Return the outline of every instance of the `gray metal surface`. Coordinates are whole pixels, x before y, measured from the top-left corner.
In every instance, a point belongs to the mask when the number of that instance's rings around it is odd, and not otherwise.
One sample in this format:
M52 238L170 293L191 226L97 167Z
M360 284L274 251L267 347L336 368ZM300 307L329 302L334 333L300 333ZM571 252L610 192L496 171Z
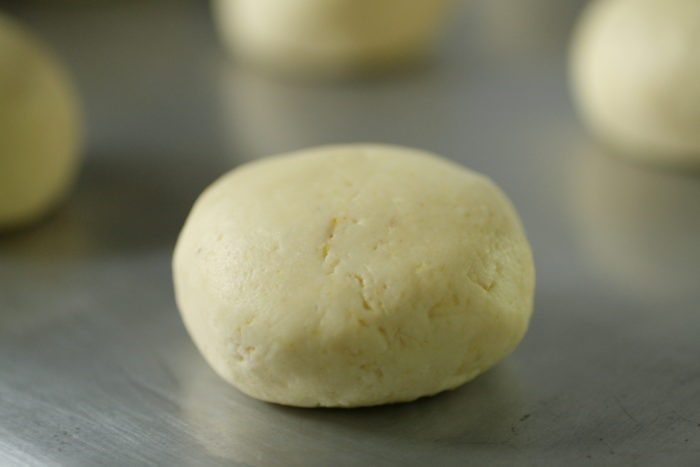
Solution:
M564 44L577 4L560 0L474 0L458 15L435 64L412 74L360 82L314 85L277 80L232 66L218 48L205 4L173 0L139 2L26 2L3 4L46 38L70 65L84 98L89 137L85 165L77 190L64 208L33 229L0 237L0 465L249 465L253 466L326 465L700 465L700 179L629 165L609 157L587 137L576 119L567 93ZM381 141L420 147L441 153L495 178L515 201L533 244L538 271L536 308L529 333L515 353L489 372L459 390L409 404L357 410L304 410L274 406L248 399L219 379L205 364L186 335L174 304L170 275L170 258L176 235L197 193L219 174L241 162L270 153L330 142Z

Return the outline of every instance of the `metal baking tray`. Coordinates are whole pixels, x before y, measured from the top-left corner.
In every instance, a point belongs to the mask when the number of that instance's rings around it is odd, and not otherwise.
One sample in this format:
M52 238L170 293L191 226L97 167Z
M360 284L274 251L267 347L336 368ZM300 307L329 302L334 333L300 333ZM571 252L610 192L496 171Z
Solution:
M233 64L218 46L206 2L175 0L94 2L33 0L0 4L50 42L74 74L86 108L87 138L84 167L74 194L64 207L36 227L0 237L0 465L247 465L252 466L461 465L494 466L519 465L700 465L700 178L631 165L610 155L587 136L576 116L568 94L566 59L568 35L583 2L566 0L472 0L461 5L433 62L413 72L373 79L318 83L280 79ZM396 143L435 151L491 176L516 204L533 245L538 273L535 314L523 345L496 367L458 390L406 404L354 410L318 410L287 408L250 400L217 377L198 354L184 330L173 299L170 264L175 238L196 196L211 180L242 162L278 152L327 143L358 141Z

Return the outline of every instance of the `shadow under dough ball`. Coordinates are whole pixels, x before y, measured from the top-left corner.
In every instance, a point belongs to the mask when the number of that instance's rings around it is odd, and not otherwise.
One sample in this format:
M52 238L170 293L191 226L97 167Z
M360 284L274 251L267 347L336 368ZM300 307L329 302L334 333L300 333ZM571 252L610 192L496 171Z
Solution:
M571 62L574 91L581 112L589 127L604 140L630 158L672 166L700 167L700 2L696 0L596 0L589 5L582 16L574 37Z
M507 198L489 179L434 155L402 147L360 144L322 147L265 159L241 166L215 182L198 199L180 235L174 254L174 277L177 302L188 331L204 357L221 376L247 394L258 399L295 406L364 406L407 401L458 387L488 369L513 350L524 335L532 310L534 271L531 251L518 217Z
M81 121L77 97L69 78L61 65L43 45L26 30L5 15L0 14L0 229L15 228L37 219L59 202L71 185L78 167L81 141Z

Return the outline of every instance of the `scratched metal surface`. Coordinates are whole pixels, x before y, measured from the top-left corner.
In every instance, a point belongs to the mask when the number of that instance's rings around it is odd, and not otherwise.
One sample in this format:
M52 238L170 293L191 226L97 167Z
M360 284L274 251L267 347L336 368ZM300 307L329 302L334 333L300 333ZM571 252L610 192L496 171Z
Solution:
M148 1L140 2L0 2L51 42L71 67L83 96L88 124L86 164L71 202L40 225L20 233L0 237L0 465L248 465L252 466L329 465L700 465L700 178L630 166L606 155L580 128L567 95L564 45L578 2L558 0L473 0L457 16L435 63L421 71L388 79L319 85L285 82L231 66L217 46L205 5L199 1ZM362 140L393 142L434 150L490 175L509 193L520 211L534 248L538 272L536 309L528 336L514 354L488 373L459 390L409 404L358 410L303 410L273 406L251 400L222 382L204 363L186 335L174 305L169 262L176 235L195 196L217 175L241 162L266 154L323 143Z

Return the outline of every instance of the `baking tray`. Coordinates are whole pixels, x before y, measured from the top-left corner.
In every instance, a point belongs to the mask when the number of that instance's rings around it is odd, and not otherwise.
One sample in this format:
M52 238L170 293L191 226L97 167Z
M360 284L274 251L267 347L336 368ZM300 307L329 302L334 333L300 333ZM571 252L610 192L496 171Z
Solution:
M581 2L560 0L473 0L461 6L434 61L414 72L359 81L316 83L282 80L231 64L219 47L205 2L152 0L143 2L6 2L1 4L49 41L70 67L83 97L87 126L86 161L70 203L35 228L0 237L0 465L248 465L252 466L457 465L700 465L700 178L639 167L617 160L588 138L577 120L567 91L566 39ZM435 151L489 175L505 189L519 210L532 243L538 271L535 312L528 335L516 351L491 371L457 390L407 404L355 410L313 410L280 407L252 400L221 381L202 360L185 332L173 300L169 263L176 236L195 197L214 178L236 165L261 156L319 144L357 141L396 143Z

